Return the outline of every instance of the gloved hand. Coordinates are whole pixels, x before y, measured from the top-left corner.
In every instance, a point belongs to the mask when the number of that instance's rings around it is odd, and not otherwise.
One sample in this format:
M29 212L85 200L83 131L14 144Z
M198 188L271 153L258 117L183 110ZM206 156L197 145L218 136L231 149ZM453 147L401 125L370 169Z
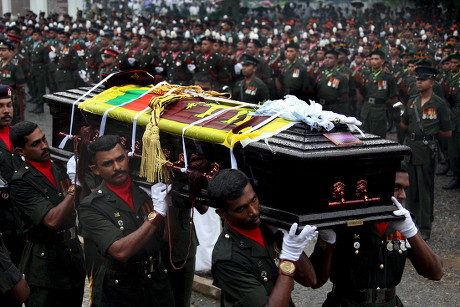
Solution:
M67 165L67 173L69 177L69 178L73 184L75 184L76 170L76 159L74 155L68 160Z
M77 54L79 57L83 57L85 53L84 50L77 50Z
M389 222L389 226L395 229L403 234L406 238L410 238L416 235L418 231L410 215L410 212L406 209L402 207L402 206L395 197L391 197L392 200L394 204L398 209L398 210L393 211L393 214L397 216L403 216L406 218L401 220L397 220Z
M91 43L92 42L86 41L85 44L86 47L89 47Z
M54 60L56 57L56 52L55 51L51 51L50 50L49 55L50 60Z
M318 237L319 235L319 238L329 244L334 244L336 241L336 234L334 230L330 229L322 229L324 230L319 230Z
M297 223L293 223L288 233L285 229L280 229L283 233L283 244L279 259L294 261L297 261L300 257L305 248L309 241L316 237L318 233L315 226L306 225L303 229L300 234L297 235L296 232L298 225Z
M127 60L130 66L134 66L135 62L136 62L135 58L127 58Z
M238 63L234 65L234 70L236 75L239 75L240 74L242 69L242 64L240 63Z
M193 64L188 64L187 67L189 71L193 73L196 68L197 67Z
M163 216L165 216L167 212L167 205L166 198L171 189L171 185L167 185L163 183L157 183L151 186L151 196L154 208L154 210Z
M85 82L89 82L89 78L86 71L85 70L81 70L79 71L78 72L78 73L81 79Z
M163 72L164 69L161 67L157 66L156 68L155 66L155 70L158 74L159 73Z

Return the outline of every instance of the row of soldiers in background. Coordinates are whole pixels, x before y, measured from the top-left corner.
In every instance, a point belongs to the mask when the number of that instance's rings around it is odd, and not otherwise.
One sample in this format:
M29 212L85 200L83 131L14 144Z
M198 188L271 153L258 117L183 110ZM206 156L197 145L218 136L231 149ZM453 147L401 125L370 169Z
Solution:
M0 45L1 54L9 54L4 49L12 49L11 60L2 59L2 82L12 86L21 93L21 88L27 83L31 100L36 106L29 111L43 113L42 95L46 92L62 91L100 82L106 74L122 70L143 69L154 75L160 75L170 83L188 85L196 74L207 74L213 81L213 88L219 91L232 92L233 99L252 103L281 98L288 94L294 95L305 101L312 99L322 104L324 109L356 117L363 121L363 130L385 138L389 126L393 126L393 116L398 116L398 109L391 107L399 101L404 105L417 91L415 84L415 66L435 66L440 72L434 88L435 93L448 101L455 116L459 102L458 63L460 44L455 26L450 30L421 24L414 30L414 25L398 26L385 25L379 30L372 24L364 29L351 23L344 27L339 23L334 26L309 24L299 31L288 25L281 31L267 24L242 24L237 27L231 19L224 19L219 26L193 20L183 23L159 24L146 32L144 25L103 29L95 22L88 29L80 27L49 28L43 31L40 27L28 27L24 32L15 25L6 29L7 41ZM441 145L454 174L458 174L455 146L450 140ZM444 188L457 188L460 184L457 176ZM21 118L23 103L17 102L19 115L15 118ZM398 130L398 139L403 144L404 134Z

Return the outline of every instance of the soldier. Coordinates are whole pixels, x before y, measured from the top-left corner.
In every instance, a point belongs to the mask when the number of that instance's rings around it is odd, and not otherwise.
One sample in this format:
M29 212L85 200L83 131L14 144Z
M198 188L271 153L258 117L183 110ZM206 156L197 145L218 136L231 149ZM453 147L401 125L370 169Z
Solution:
M433 214L434 194L434 177L437 147L437 139L450 137L452 133L450 112L447 105L444 100L433 93L433 88L438 70L431 67L422 66L416 68L417 79L416 86L419 94L410 98L407 104L403 115L399 124L401 130L407 132L405 143L413 150L408 162L409 175L412 186L408 193L408 197L407 208L414 214L416 222L420 230L422 237L426 240L430 238L431 230L431 226L434 218Z
M101 76L99 81L103 79L103 75L107 75L111 73L118 72L119 70L117 64L117 57L119 56L119 52L118 51L113 49L108 48L103 51L102 57L103 59L103 65L100 71Z
M83 68L83 61L81 57L85 54L83 50L76 50L70 42L70 33L66 31L60 31L59 35L58 33L59 40L62 45L59 49L57 54L53 52L49 54L51 60L56 62L57 68L55 76L58 91L64 91L75 88L76 84L76 77L75 72L78 70Z
M284 230L281 244L281 232L274 233L262 223L259 214L259 200L247 176L240 171L232 169L224 169L215 174L208 185L208 194L216 211L224 221L224 228L215 245L212 257L212 271L215 285L221 288L221 306L293 306L291 295L294 285L294 280L304 286L314 286L316 282L315 272L309 259L303 251L306 246L317 234L316 228L306 225L300 234L296 234L297 223L292 224L289 233Z
M148 35L144 34L140 36L140 48L134 56L136 61L135 68L145 70L152 74L162 73L163 69L160 65L160 61L157 53L152 49L151 45L153 38Z
M451 64L451 75L449 79L449 83L447 86L448 90L447 95L447 100L451 108L452 118L452 137L448 139L448 144L447 144L450 169L452 171L453 175L452 179L446 184L441 187L446 190L455 189L460 187L460 53L454 53L449 56L449 60Z
M0 206L0 230L1 234L10 254L11 261L18 267L24 244L24 236L21 232L20 220L18 218L18 213L11 200L8 183L13 175L22 165L22 161L12 144L10 138L10 126L13 121L13 91L11 87L7 85L0 85L0 172L0 176L4 186L1 190L2 203Z
M255 58L247 54L246 54L242 63L242 72L244 79L237 82L236 83L233 88L232 95L233 99L244 102L256 104L260 104L270 99L269 91L265 83L261 80L255 75L256 71L259 61Z
M10 86L13 90L14 97L13 100L14 110L13 123L23 120L23 115L24 107L22 104L22 91L25 83L25 79L24 74L22 69L13 58L13 46L9 42L5 41L0 41L0 60L1 69L0 80L0 84L4 84Z
M257 59L259 63L255 74L258 78L264 82L269 90L271 100L272 98L273 100L276 96L275 86L270 66L268 64L263 58L261 54L262 45L260 41L256 39L250 39L247 44L246 54L251 56Z
M215 85L216 90L219 91L223 90L225 85L226 89L230 83L231 78L231 74L227 65L223 57L219 54L214 52L213 46L215 39L209 36L206 36L201 39L201 54L198 55L195 63L197 67L196 72L205 72L210 73L216 82Z
M86 43L87 47L86 52L86 70L88 74L89 80L96 83L99 78L99 69L102 64L102 60L100 56L101 45L99 41L98 43L99 30L93 27L88 29L86 36L87 41Z
M83 229L90 240L96 243L99 254L103 259L102 265L94 270L93 274L92 295L93 303L98 306L173 306L173 300L170 286L160 254L161 240L167 208L166 198L168 193L166 185L160 182L151 187L151 198L133 182L129 174L128 157L120 142L120 138L113 135L104 135L90 144L88 149L93 173L101 177L103 181L99 187L83 200L79 208L79 214Z
M286 46L286 59L281 77L276 78L277 89L281 96L288 95L293 95L302 100L307 101L311 96L311 94L313 83L308 74L307 68L299 59L299 45L296 43L291 43Z
M326 50L324 65L325 68L316 80L316 89L318 101L323 107L324 110L328 110L337 113L347 115L349 114L349 106L348 101L349 89L347 77L336 69L338 57L339 53L335 49Z
M50 93L53 93L57 91L57 85L55 77L56 76L57 64L53 59L53 54L55 58L56 50L60 49L60 43L58 39L58 32L56 28L50 27L46 34L46 44L48 52L51 60L46 66L46 83Z
M383 69L383 65L385 61L385 54L380 50L376 49L370 53L371 59L372 70L364 80L360 89L362 96L364 99L361 111L361 119L363 122L363 130L369 133L385 138L387 129L387 105L393 105L397 100L397 88L395 78Z
M409 258L419 274L426 278L433 280L440 280L443 275L442 261L431 249L419 234L408 210L403 208L401 204L406 198L406 190L409 186L409 177L403 163L400 170L396 172L393 202L397 208L393 214L404 218L396 221L374 223L369 223L356 227L339 227L334 230L330 229L320 230L314 251L310 258L317 272L321 272L317 277L318 282L316 287L322 286L329 277L333 284L332 289L322 306L329 307L350 306L383 307L404 306L397 294L396 287L400 282L403 274L406 259Z
M23 228L27 236L27 240L20 264L31 290L26 306L81 306L84 292L85 274L82 249L76 231L76 215L74 203L75 186L71 185L66 173L60 170L50 159L50 150L45 136L39 127L34 123L24 121L12 126L10 134L12 143L18 153L24 158L25 162L18 172L14 174L10 183L12 199L20 211Z
M30 56L31 64L31 85L30 91L32 98L31 102L36 104L34 108L29 110L29 112L36 113L43 113L43 97L46 93L46 78L43 78L43 73L46 69L46 65L50 62L48 51L46 47L42 41L42 33L38 28L34 28L32 36L31 52Z
M166 79L169 83L183 85L188 85L193 76L193 71L194 73L196 67L193 62L181 49L182 42L183 38L180 36L171 39L170 44L170 50L168 54L165 58L163 64L165 71Z

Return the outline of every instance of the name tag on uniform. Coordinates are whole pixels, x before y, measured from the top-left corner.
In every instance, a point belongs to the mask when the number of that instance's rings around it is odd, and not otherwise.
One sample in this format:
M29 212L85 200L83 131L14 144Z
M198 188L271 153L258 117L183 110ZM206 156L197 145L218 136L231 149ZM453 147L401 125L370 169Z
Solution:
M437 119L437 113L435 108L425 108L427 109L423 109L422 119Z
M299 68L298 70L297 68L293 70L293 76L292 74L293 78L298 78L299 76Z

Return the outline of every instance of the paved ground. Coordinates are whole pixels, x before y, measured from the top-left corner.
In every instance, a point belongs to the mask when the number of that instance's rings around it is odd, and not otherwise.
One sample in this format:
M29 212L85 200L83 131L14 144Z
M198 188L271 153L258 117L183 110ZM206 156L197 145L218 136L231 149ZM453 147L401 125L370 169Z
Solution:
M435 203L435 221L433 226L432 237L428 243L443 260L445 274L441 281L437 282L428 281L417 274L409 261L401 283L396 290L406 306L431 306L456 307L460 305L460 241L458 237L460 230L459 218L460 208L460 190L450 191L445 191L439 188L450 179L444 176L436 178ZM320 306L332 285L327 284L320 289L314 290L296 285L293 295L293 299L297 306ZM45 113L38 115L26 112L25 119L38 123L51 140L51 117L46 106ZM195 291L192 297L192 306L219 306L218 301ZM87 298L86 296L83 306L87 306Z

